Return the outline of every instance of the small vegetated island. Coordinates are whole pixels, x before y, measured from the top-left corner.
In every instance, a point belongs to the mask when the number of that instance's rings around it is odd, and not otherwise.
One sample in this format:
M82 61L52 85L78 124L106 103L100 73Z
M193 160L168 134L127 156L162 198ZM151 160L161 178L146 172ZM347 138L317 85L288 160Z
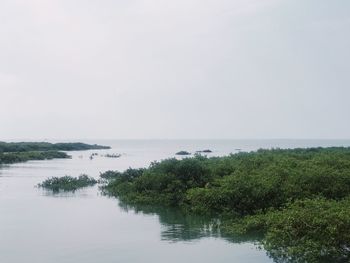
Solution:
M204 149L206 150L199 150L195 152L197 153L212 153L212 150L208 149Z
M53 192L68 191L74 191L80 188L82 188L95 185L98 181L93 178L88 176L88 175L83 174L78 177L67 176L59 177L53 177L49 178L37 186L48 190L52 190Z
M8 164L27 161L32 160L42 160L58 158L71 158L68 154L62 151L72 151L87 150L96 149L94 150L103 149L110 149L110 147L93 144L93 145L81 143L54 143L56 144L45 142L14 142L12 143L0 142L0 164Z
M191 155L191 153L186 151L182 151L184 150L177 152L176 155Z
M259 150L255 152L234 154L229 156L208 158L200 155L182 160L170 159L152 163L147 169L129 169L123 172L108 171L100 176L107 182L102 188L105 193L117 197L126 204L162 205L179 207L186 211L213 215L221 220L220 228L222 232L244 236L260 234L260 243L277 262L350 262L350 148L335 147L331 148L287 149Z

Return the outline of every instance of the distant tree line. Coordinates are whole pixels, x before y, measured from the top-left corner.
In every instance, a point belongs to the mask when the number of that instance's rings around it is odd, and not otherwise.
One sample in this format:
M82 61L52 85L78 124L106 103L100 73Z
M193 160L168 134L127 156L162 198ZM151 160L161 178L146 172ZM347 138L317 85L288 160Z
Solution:
M95 144L91 145L92 144L78 143L59 143L37 142L13 142L9 143L5 142L0 142L0 152L17 152L40 151L74 151L83 150L106 149L110 149L110 147L108 146L104 146Z
M64 152L54 151L46 151L42 152L35 151L31 152L19 152L1 153L0 151L0 165L3 164L9 164L21 162L24 162L32 160L48 160L58 158L70 158L70 156Z
M45 142L13 142L9 143L5 142L0 142L0 164L9 164L28 161L31 160L42 160L58 158L70 158L70 156L62 151L68 151L89 150L108 149L111 147L94 144L93 145L81 143L54 143L56 144Z

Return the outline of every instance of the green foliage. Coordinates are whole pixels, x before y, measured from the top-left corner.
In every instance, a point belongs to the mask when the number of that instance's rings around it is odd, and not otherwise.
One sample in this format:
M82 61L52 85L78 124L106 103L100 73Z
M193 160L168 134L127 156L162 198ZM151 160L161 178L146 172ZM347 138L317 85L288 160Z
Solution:
M350 194L350 148L313 148L311 149L279 150L261 150L249 153L241 153L225 157L208 158L199 156L182 160L169 159L154 163L147 169L141 172L135 177L129 178L126 195L156 197L162 194L166 196L175 195L177 202L172 202L173 205L186 205L192 209L200 211L207 210L245 215L272 208L280 208L290 200L308 198L323 197L331 199L340 199ZM110 186L115 186L124 182L125 180L110 181ZM110 194L120 195L117 191Z
M278 177L274 177L269 174L265 175L263 172L259 173L253 173L249 174L242 172L236 172L234 175L226 176L213 182L208 188L197 188L191 189L187 192L186 201L192 208L202 210L202 205L205 210L220 212L219 213L225 212L234 213L243 215L255 213L257 211L266 209L272 207L278 207L282 205L285 200L285 196L281 189L282 180Z
M350 199L345 199L340 201L321 199L306 199L288 204L283 210L275 210L262 214L244 217L244 219L228 222L223 226L224 231L240 235L250 233L262 232L266 235L261 242L270 255L278 261L305 262L349 262L350 258Z
M287 259L291 259L297 262L319 262L322 260L325 262L350 262L350 200L345 200L339 201L319 199L294 202L282 211L272 213L267 215L267 232L264 241L264 245L273 257Z
M143 169L136 170L132 169L128 169L123 173L116 172L116 179L109 182L105 189L109 194L118 196L131 202L138 203L155 203L173 205L179 205L184 199L186 190L195 187L204 187L209 180L210 172L205 166L202 160L206 159L202 157L198 156L194 158L188 158L183 160L171 159L165 160L161 162L154 162L147 170ZM107 176L111 177L109 171L106 175L102 174L102 178Z
M19 152L15 153L9 152L11 153L1 153L0 151L0 164L10 164L19 162L23 162L31 160L45 160L57 158L70 158L70 156L63 152L53 151L49 151L41 152L36 151L32 152Z
M110 171L110 170L100 174L100 176L102 179L111 180L116 180L119 182L129 182L133 180L142 175L145 170L144 168L136 169L128 168L128 169L123 172L123 173L116 171Z
M105 180L109 180L116 179L116 178L121 176L123 174L117 171L112 171L110 170L103 173L100 173L100 177Z
M272 256L279 260L285 260L295 262L318 262L329 259L333 262L349 262L350 208L348 198L350 198L350 148L333 147L327 148L258 150L257 152L241 153L224 157L209 158L201 156L180 160L170 159L152 163L149 168L141 171L135 176L127 176L122 173L115 172L116 176L103 188L108 194L117 196L124 201L133 204L156 204L177 206L191 211L210 214L216 214L224 220L222 231L244 234L251 232L258 232L264 236L262 243Z
M72 151L81 150L104 149L110 149L110 147L106 146L97 145L97 144L92 145L81 143L56 143L54 144L46 142L11 142L13 143L0 142L0 153L3 152L18 152L41 151Z
M80 188L91 186L95 185L98 182L93 178L83 174L78 177L79 178L69 176L59 177L52 177L46 180L37 186L56 192L63 191L74 191Z

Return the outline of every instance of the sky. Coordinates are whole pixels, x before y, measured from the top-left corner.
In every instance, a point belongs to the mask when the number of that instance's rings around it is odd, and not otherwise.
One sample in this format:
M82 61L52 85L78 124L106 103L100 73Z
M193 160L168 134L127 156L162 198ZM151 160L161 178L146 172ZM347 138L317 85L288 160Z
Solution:
M117 0L0 0L0 140L13 139L70 139L74 138L93 139L266 139L277 138L350 139L350 0Z

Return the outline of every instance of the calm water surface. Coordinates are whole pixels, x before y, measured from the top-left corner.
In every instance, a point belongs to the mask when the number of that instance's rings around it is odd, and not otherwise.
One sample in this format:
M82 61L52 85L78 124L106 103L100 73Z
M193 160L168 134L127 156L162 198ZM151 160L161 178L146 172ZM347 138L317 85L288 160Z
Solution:
M114 141L84 141L112 146L111 150L70 152L72 159L43 161L34 161L7 166L0 168L0 263L21 263L25 262L36 263L83 263L150 262L242 262L261 263L274 262L266 254L264 250L260 250L251 242L236 241L232 238L223 237L219 232L212 228L212 222L204 218L187 215L173 209L136 207L127 207L119 203L117 199L101 196L97 187L88 188L72 193L55 195L34 186L49 177L69 175L76 176L82 173L98 178L100 172L108 170L123 170L129 167L135 168L148 166L152 161L172 157L178 151L183 150L192 151L210 149L214 152L208 156L226 155L237 152L239 148L244 151L275 147L286 148L320 146L350 146L350 141L266 140L262 141ZM117 159L101 157L107 153L121 153L122 157ZM92 152L98 152L99 156L90 161L89 157Z

